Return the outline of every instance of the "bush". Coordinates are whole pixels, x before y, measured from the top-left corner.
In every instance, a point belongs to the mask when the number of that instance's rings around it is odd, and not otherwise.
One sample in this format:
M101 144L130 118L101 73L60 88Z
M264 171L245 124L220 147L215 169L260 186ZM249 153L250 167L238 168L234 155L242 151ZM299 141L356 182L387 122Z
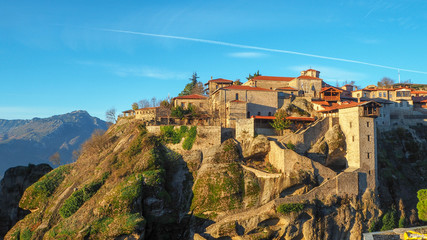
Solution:
M394 208L386 212L382 219L382 224L381 231L385 231L395 229L397 225L397 212Z
M404 216L401 216L399 220L399 226L398 224L399 228L405 228L406 226L406 220Z
M295 150L295 145L293 143L289 142L286 144L286 147L291 150Z
M175 126L162 126L160 127L161 133L161 137L163 142L167 143L171 143L176 144L181 142L181 140L187 132L188 131L188 127L186 126L181 126L179 130L175 130L174 127Z
M71 165L64 165L66 166L61 166L53 170L44 176L37 182L28 188L25 193L21 200L20 205L21 208L30 209L34 209L40 207L40 204L46 202L46 199L50 197L65 178L65 174L69 173L71 169Z
M146 135L147 131L145 127L146 126L141 125L137 128L139 128L140 132L136 139L133 141L132 142L129 148L126 153L129 156L127 157L132 157L140 153L142 149L144 136Z
M196 126L192 126L189 131L188 130L187 136L184 141L182 145L183 149L187 150L191 150L192 147L195 141L197 134L197 128Z
M418 216L420 220L427 221L427 189L422 189L417 192L417 196L418 200L419 200L417 204Z
M26 229L20 232L20 240L30 240L32 236L32 232L27 228Z
M67 218L74 214L83 204L95 194L104 183L106 179L107 179L109 175L108 173L104 173L104 174L101 179L97 180L94 181L84 186L83 188L76 191L65 201L62 207L61 207L59 211L60 215L64 218Z
M287 214L293 212L299 212L303 210L304 208L304 204L300 203L290 203L288 204L282 204L277 208L277 212L281 213L282 214Z

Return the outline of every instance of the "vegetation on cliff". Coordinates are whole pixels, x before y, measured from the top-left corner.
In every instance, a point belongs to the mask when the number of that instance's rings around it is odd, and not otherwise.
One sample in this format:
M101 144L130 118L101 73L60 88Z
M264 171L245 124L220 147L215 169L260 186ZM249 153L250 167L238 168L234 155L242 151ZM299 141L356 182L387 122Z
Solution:
M107 239L130 235L135 236L151 236L158 239L171 239L170 233L161 230L161 226L171 224L177 226L180 212L180 206L184 200L176 200L177 193L182 191L171 186L172 178L176 170L178 158L164 147L160 138L148 133L144 126L135 121L126 120L114 125L104 134L97 133L83 146L81 156L75 163L57 168L29 187L22 198L20 206L27 209L32 209L32 213L16 224L6 237L8 239L18 239L30 237L34 239L74 239L78 238L93 239Z

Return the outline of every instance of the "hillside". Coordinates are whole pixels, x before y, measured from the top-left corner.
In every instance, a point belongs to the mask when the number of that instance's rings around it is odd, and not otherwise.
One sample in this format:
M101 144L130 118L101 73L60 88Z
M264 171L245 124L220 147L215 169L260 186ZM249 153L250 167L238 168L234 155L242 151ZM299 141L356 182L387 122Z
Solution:
M178 143L177 135L151 135L139 121L123 119L113 126L103 135L96 135L84 145L82 154L76 162L53 170L27 189L20 202L20 207L32 211L8 232L6 239L199 239L360 239L362 233L389 225L385 216L391 203L398 204L400 196L410 199L416 188L409 188L403 193L399 185L385 184L388 168L380 163L381 194L379 199L372 191L366 191L361 197L329 195L320 199L313 197L312 193L328 184L329 177L333 180L336 173L321 164L294 152L289 160L293 166L286 175L279 173L263 162L271 151L269 140L262 136L240 142L230 139L219 145L201 149L199 145L190 150L184 150L180 147L187 139L177 144L167 143L169 138ZM406 137L403 142L387 140L400 133L385 133L389 138L382 137L379 146L392 146L397 151L408 148L408 144L422 144L424 136L417 132ZM417 166L408 164L407 171L419 170L421 175L425 170L425 159L413 160L423 154L414 148L401 156L416 162ZM411 214L412 202L405 206L406 226L419 224L416 214ZM394 169L391 178L397 180L399 170ZM189 136L180 130L181 136ZM384 195L385 188L390 195Z
M0 177L7 168L19 165L27 165L30 163L36 164L41 163L48 163L48 159L56 152L60 153L61 163L69 163L72 159L72 152L78 149L82 143L86 141L96 129L106 130L108 126L106 122L91 116L85 111L76 111L66 114L53 116L48 118L35 118L31 120L4 120L0 119Z

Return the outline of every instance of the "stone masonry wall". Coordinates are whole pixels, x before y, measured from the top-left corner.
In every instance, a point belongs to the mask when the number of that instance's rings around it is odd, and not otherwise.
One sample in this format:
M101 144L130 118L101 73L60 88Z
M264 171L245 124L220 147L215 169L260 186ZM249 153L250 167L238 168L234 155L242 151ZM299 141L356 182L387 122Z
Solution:
M319 139L325 135L329 128L329 121L328 117L323 119L319 120L311 125L307 128L300 132L295 133L289 132L284 136L282 142L288 143L289 142L293 143L296 147L296 151L300 153L306 152L312 145L316 143Z

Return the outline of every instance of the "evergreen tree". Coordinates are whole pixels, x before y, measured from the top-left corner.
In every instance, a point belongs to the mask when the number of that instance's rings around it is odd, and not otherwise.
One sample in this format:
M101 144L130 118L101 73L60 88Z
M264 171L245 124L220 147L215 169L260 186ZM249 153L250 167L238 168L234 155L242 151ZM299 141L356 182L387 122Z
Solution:
M187 84L184 89L178 96L182 96L194 94L200 94L202 95L204 90L203 85L203 84L196 79L200 78L198 77L196 72L195 71L190 79L189 77L190 83Z

